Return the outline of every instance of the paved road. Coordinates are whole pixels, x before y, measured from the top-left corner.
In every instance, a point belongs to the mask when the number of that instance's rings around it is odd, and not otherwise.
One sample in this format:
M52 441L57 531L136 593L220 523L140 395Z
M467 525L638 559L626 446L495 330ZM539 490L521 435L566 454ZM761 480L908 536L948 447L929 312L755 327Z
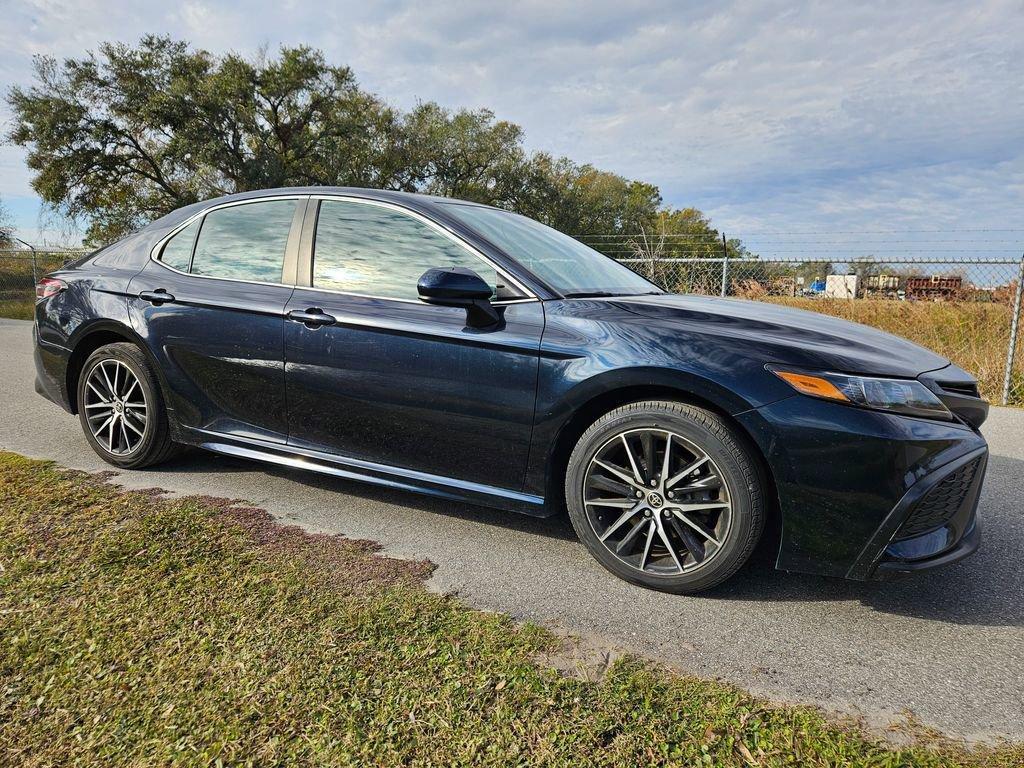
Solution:
M123 485L246 499L282 519L313 529L380 541L392 555L428 558L438 565L433 586L459 594L468 604L546 623L651 656L700 675L726 679L778 700L814 703L831 710L857 714L878 725L899 719L905 710L952 735L976 739L1024 736L1024 411L995 408L984 430L993 450L980 511L984 537L981 551L964 563L893 584L862 584L755 569L706 597L669 596L629 586L603 571L575 540L566 520L543 521L371 487L323 476L194 453L167 466L123 475ZM109 469L88 448L75 419L33 393L30 325L0 319L0 447L85 470Z

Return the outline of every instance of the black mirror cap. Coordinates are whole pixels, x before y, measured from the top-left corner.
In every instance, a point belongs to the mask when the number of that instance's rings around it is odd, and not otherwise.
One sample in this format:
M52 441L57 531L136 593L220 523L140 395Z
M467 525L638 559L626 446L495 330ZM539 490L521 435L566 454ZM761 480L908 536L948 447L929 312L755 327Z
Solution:
M462 306L481 301L488 301L492 295L492 288L473 270L464 267L430 268L420 278L417 285L419 297L426 302L454 306Z

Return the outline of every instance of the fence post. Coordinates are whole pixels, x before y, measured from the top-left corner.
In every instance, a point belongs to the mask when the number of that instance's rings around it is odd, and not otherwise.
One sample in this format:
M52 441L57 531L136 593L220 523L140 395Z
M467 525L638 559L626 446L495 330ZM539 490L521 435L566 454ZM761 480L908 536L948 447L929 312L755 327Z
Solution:
M722 234L722 268L721 289L720 294L723 298L727 295L728 275L728 256L726 236L724 232Z
M1011 320L1010 335L1008 345L1001 403L1004 407L1008 404L1012 380L1012 374L1016 349L1017 337L1019 332L1022 296L1024 292L1024 254L1022 254L1018 273Z
M31 251L33 283L33 287L38 282L37 267L36 250L33 245L18 238L13 238L26 247Z

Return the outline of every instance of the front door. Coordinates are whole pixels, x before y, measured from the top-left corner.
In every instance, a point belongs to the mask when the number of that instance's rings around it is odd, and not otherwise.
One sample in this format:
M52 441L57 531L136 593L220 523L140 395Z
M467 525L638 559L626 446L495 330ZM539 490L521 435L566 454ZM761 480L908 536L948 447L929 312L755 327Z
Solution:
M287 198L216 207L177 232L131 282L129 305L133 326L147 341L166 381L167 405L182 427L282 443L287 439L287 414L284 385L284 309L294 287L283 276L290 239L296 248L306 199Z
M290 444L386 465L514 490L522 486L533 422L543 307L492 265L432 222L390 204L328 198L321 201L312 251L311 286L295 288L285 313L320 313L330 320L325 325L302 314L285 324L285 350ZM465 309L428 305L417 299L416 281L428 268L468 266L490 282L504 321L491 330L468 328Z

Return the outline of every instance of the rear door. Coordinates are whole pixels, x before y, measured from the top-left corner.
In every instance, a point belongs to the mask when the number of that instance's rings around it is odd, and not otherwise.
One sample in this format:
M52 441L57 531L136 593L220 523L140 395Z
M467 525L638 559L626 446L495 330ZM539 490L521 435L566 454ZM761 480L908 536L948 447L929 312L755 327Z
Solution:
M311 226L303 249L311 262L306 271L298 270L298 285L287 306L289 313L322 313L330 319L327 324L310 324L297 319L286 322L285 345L290 444L386 465L514 490L522 487L534 415L539 347L543 324L543 307L527 290L445 230L421 216L391 204L352 199L329 198L309 203L319 206L314 233ZM432 267L469 266L491 284L504 321L494 329L467 328L465 309L430 305L419 300L416 285L421 274Z
M287 411L285 401L283 348L285 306L292 292L299 235L307 198L291 196L234 203L212 209L179 229L159 247L155 256L129 285L131 320L156 357L166 380L168 405L184 428L283 443L287 440Z

